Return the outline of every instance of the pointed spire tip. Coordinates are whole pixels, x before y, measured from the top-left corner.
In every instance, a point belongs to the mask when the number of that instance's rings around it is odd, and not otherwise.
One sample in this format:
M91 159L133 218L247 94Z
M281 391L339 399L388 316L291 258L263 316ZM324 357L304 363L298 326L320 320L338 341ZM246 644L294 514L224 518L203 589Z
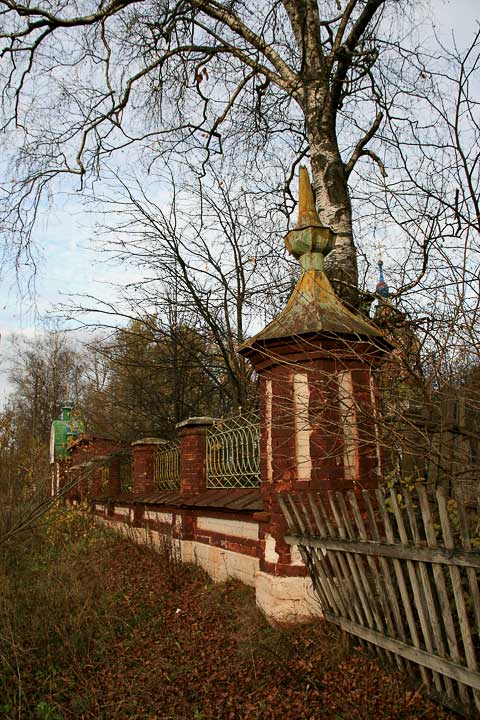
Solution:
M300 166L299 173L299 189L298 212L298 217L296 229L300 229L310 227L322 227L315 204L312 186L310 180L308 170L305 166Z

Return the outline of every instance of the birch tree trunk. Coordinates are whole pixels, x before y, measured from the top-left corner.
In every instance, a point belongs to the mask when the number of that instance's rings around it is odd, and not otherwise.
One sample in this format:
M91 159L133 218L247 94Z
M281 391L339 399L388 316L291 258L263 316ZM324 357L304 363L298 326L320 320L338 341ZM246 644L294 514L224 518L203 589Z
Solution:
M326 271L337 293L347 304L356 307L358 303L358 280L357 259L352 230L352 212L347 179L337 140L335 122L335 113L331 111L329 96L325 91L316 87L313 91L305 93L303 106L310 149L311 164L317 207L321 221L335 232L336 236L334 249L326 259Z

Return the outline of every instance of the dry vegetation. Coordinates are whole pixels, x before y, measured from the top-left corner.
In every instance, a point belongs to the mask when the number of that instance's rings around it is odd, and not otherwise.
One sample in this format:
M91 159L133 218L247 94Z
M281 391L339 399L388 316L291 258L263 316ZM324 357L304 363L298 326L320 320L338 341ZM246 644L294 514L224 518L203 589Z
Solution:
M311 719L432 718L446 720L449 716L408 687L401 675L389 673L348 645L335 628L322 622L288 631L270 627L256 609L252 591L235 582L215 586L197 567L179 565L167 546L159 553L108 533L74 511L55 511L46 524L3 552L1 560L0 639L0 716L10 719L27 718L58 720L70 718L249 719Z

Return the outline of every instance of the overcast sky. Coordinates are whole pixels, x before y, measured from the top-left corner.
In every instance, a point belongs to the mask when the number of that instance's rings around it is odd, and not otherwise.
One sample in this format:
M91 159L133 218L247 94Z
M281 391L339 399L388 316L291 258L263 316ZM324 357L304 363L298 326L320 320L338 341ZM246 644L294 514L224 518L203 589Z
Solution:
M99 258L89 248L89 242L94 234L94 220L86 216L76 199L66 199L61 203L56 203L53 208L44 208L35 235L37 246L41 249L36 280L36 301L34 306L30 300L20 298L13 270L3 276L0 290L0 404L8 388L5 371L8 352L8 337L12 332L32 336L41 331L41 319L68 293L88 293L108 297L112 292L110 285L118 280L119 270L111 264L100 263ZM448 44L454 31L459 49L465 47L471 40L477 24L480 20L480 0L431 0L432 20L440 37ZM24 266L21 271L26 278L30 269Z

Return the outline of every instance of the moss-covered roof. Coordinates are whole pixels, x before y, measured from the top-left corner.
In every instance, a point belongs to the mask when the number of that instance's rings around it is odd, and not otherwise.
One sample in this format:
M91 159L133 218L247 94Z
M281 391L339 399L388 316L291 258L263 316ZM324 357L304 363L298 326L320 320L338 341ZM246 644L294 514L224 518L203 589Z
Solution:
M382 331L372 323L347 309L337 297L325 273L314 268L303 272L284 310L270 323L262 330L239 347L240 352L258 343L279 338L321 333L348 335L353 335L365 338L384 338Z

